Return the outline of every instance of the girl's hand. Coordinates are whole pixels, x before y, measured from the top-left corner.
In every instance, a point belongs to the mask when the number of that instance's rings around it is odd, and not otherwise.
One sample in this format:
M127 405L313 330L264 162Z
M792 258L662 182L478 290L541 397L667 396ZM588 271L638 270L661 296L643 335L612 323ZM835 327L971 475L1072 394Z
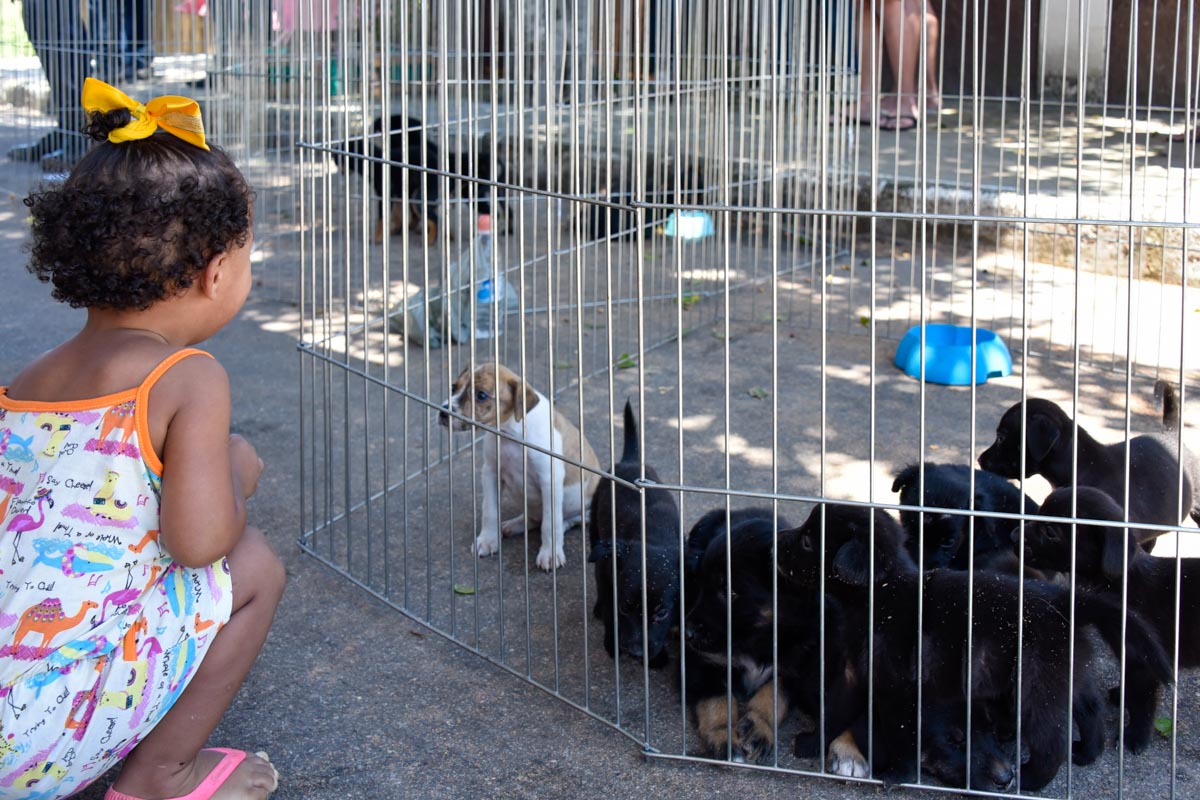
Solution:
M243 498L248 499L255 493L260 475L264 467L264 463L252 445L244 438L237 434L231 434L229 440L229 451L232 468L236 484L241 490Z

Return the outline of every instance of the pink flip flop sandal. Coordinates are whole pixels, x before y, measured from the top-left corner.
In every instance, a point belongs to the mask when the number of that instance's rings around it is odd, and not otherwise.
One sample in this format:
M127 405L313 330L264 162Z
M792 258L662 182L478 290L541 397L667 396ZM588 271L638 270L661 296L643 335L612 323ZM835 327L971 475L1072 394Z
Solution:
M223 754L222 758L192 792L172 800L207 800L217 791L240 764L246 759L248 754L244 751L227 748L205 748L209 751L218 752ZM120 792L110 787L104 796L104 800L139 800L141 799Z

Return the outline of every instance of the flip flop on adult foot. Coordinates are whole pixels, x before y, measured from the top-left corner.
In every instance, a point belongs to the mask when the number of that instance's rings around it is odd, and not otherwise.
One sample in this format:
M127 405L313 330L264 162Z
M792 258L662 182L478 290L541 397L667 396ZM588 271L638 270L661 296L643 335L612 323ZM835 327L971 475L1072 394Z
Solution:
M169 800L265 800L278 787L278 773L265 752L260 751L251 756L243 751L227 748L207 748L202 753L216 753L219 758L206 777L189 793ZM139 797L123 793L110 786L103 800L143 800Z
M907 114L896 116L885 115L880 117L879 124L880 129L890 131L905 131L917 128L919 123L917 117Z

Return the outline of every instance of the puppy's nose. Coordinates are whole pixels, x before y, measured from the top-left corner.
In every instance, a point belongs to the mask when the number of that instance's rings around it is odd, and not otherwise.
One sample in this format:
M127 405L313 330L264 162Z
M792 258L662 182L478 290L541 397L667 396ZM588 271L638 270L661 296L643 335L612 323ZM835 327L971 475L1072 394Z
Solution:
M1016 776L1014 771L1009 765L997 760L993 763L991 779L995 787L999 791L1006 792L1014 787L1016 780Z
M448 404L443 404L442 409L439 413L438 420L440 425L448 427L450 423L450 417L448 413Z

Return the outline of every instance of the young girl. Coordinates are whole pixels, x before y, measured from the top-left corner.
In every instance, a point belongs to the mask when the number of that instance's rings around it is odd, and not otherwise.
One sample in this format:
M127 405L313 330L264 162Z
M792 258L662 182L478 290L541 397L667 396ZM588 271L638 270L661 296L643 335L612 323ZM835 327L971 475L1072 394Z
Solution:
M0 798L60 798L77 792L124 757L124 765L105 798L266 798L277 785L277 773L265 756L202 747L249 671L264 641L283 588L284 570L260 531L246 527L246 500L254 493L263 464L247 441L229 434L230 398L227 374L212 357L188 347L210 337L236 315L249 291L253 192L225 153L205 143L197 104L182 97L159 98L144 107L107 85L89 78L83 92L89 135L103 142L86 154L63 184L34 193L25 201L32 213L31 271L62 301L88 310L81 332L33 362L0 391L0 713Z

